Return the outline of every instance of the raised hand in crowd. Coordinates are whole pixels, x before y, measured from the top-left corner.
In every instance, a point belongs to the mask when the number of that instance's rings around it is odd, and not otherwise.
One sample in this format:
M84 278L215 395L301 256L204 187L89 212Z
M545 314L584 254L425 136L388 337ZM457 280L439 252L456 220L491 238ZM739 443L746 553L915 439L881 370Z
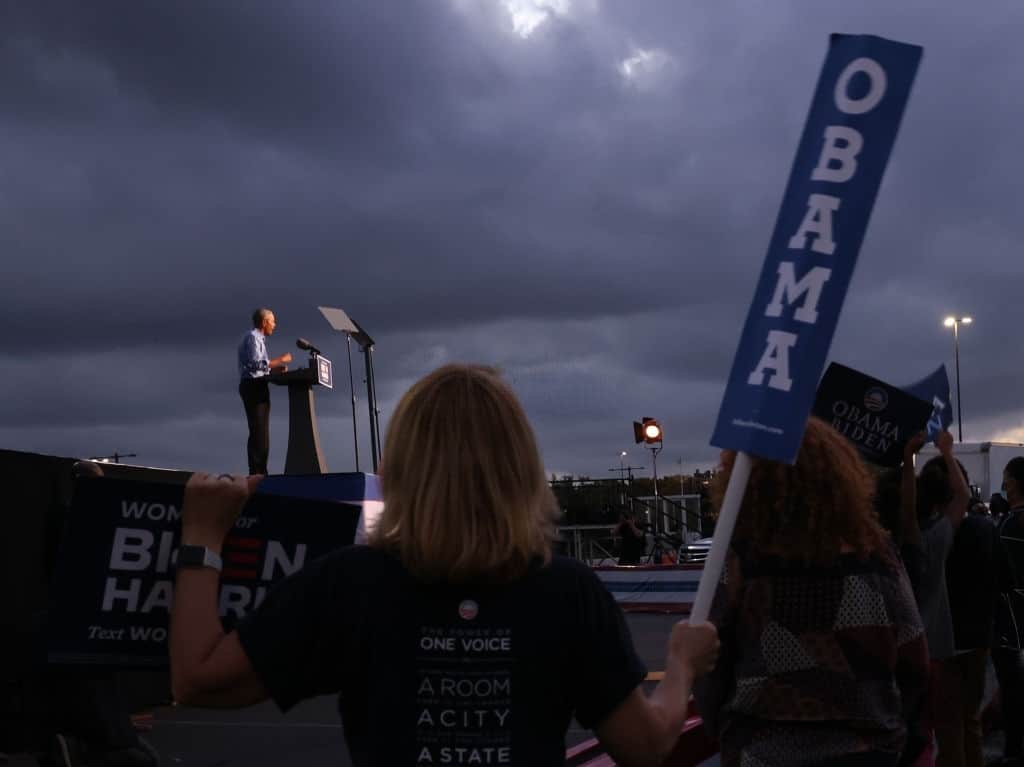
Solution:
M904 465L908 462L912 464L915 456L927 442L927 432L922 430L911 437L907 442L904 448Z
M954 440L950 432L944 430L936 435L934 442L945 462L949 478L949 488L952 496L942 512L956 528L966 515L971 496L969 487L962 468L954 456L953 451Z
M910 438L904 447L901 485L901 516L900 539L901 544L920 545L920 530L916 516L916 477L914 464L915 456L928 440L926 431L921 431Z
M946 455L952 452L954 442L952 434L948 430L943 430L937 434L934 440L934 443L942 455Z
M915 456L927 441L927 432L921 431L910 438L904 448L900 490L900 518L898 543L900 554L911 584L916 593L923 577L924 557L921 530L917 513L917 494L915 466Z
M264 700L268 694L261 681L255 674L233 632L226 642L217 609L220 569L219 559L224 540L263 477L259 475L239 475L194 473L186 483L182 513L182 534L171 619L169 645L172 691L176 701L205 706L226 707L248 705ZM186 547L206 547L214 560L203 567L182 567L180 552Z
M232 528L245 505L263 477L259 475L246 476L242 475L194 473L186 483L182 513L182 544L201 545L219 551L225 538Z

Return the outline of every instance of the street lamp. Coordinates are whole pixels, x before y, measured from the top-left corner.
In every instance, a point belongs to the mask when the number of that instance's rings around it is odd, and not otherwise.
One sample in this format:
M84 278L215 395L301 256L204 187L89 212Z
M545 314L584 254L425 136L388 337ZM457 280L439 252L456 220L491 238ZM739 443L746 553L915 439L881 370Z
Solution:
M962 420L962 396L960 380L959 351L959 326L962 324L966 325L971 324L973 320L970 316L965 316L959 317L953 316L949 316L944 319L944 326L953 328L955 359L955 369L957 400L957 414L959 442L963 443Z
M635 470L641 470L646 467L640 466L625 465L624 459L627 454L627 451L621 451L619 455L620 459L620 466L618 470L613 467L608 469L609 472L620 471L620 480L624 483L627 478L631 482L633 478L632 473Z
M620 452L620 482L619 486L620 494L620 506L625 506L626 487L625 486L625 468L624 459L628 452L624 450Z
M119 464L121 458L126 458L137 457L137 454L131 453L119 453L115 451L112 455L91 457L87 460L94 462L101 463L110 463Z

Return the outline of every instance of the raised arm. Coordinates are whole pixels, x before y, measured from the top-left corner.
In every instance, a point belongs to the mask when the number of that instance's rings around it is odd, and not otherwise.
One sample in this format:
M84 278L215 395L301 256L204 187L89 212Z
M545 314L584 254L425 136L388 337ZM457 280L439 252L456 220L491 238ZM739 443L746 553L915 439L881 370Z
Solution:
M952 498L942 511L956 529L966 515L968 503L970 499L970 491L963 473L953 454L953 436L947 431L942 431L935 437L935 443L944 459L948 472L950 487Z
M907 443L904 448L901 482L900 503L900 545L921 546L921 541L920 527L917 519L916 500L916 477L914 463L914 457L925 443L927 438L926 433L922 431L912 437Z
M178 569L172 610L169 641L172 692L176 701L188 705L212 707L240 707L265 700L268 695L242 647L236 632L224 633L217 610L219 572L209 567ZM240 477L194 474L187 483L182 514L182 544L207 547L219 556L223 541L261 477Z

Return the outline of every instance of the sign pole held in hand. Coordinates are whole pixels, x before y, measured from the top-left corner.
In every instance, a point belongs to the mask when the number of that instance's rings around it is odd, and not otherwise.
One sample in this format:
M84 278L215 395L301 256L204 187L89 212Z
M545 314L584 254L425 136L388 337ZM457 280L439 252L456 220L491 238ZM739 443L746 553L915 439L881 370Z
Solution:
M689 618L690 623L702 623L708 619L715 590L723 568L725 557L749 478L752 464L750 455L741 451L736 456L720 511L716 523L712 546L705 560L704 568ZM714 578L707 577L708 572L715 573Z
M808 416L869 219L922 54L922 48L871 36L832 35L775 227L734 361L711 444L738 452L690 619L693 624L707 620L751 469L751 455L792 464L796 459Z

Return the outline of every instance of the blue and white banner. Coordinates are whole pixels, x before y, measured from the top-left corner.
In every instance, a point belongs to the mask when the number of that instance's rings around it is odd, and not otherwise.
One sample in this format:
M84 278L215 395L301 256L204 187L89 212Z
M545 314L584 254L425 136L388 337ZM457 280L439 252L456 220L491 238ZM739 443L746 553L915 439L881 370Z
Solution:
M629 612L689 613L704 567L698 564L682 565L612 566L594 567L594 571L624 611Z
M950 384L945 365L941 365L937 370L921 381L902 388L909 394L932 404L933 408L927 426L928 440L933 442L938 433L949 428L953 419L950 391Z
M711 444L785 462L794 462L870 215L924 49L872 36L831 35L829 47L734 362Z

